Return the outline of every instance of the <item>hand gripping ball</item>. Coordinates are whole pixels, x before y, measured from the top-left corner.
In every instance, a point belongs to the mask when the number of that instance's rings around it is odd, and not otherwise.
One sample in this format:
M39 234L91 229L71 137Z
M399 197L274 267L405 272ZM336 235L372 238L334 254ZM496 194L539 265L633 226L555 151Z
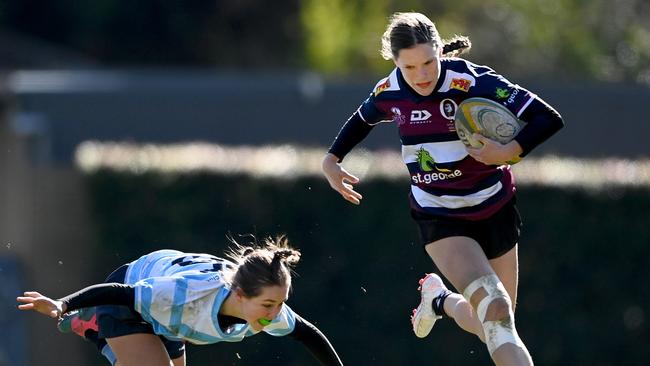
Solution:
M456 131L461 141L467 146L478 147L482 145L478 140L472 138L472 133L477 133L503 144L510 142L519 132L525 126L525 122L520 120L510 111L504 106L494 101L484 98L475 97L467 99L460 103L455 115L455 125ZM519 162L522 158L516 158L506 163L513 164Z

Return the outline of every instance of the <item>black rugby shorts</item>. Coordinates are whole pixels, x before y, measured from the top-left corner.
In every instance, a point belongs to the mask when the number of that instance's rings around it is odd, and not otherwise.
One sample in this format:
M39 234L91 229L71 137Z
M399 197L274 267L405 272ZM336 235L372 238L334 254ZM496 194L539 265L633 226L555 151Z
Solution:
M429 215L413 210L411 211L411 215L418 225L422 242L424 246L435 241L454 236L463 236L472 238L478 242L488 259L495 259L505 254L518 243L522 225L522 221L516 205L516 198L513 197L509 202L493 215L485 219L476 221Z

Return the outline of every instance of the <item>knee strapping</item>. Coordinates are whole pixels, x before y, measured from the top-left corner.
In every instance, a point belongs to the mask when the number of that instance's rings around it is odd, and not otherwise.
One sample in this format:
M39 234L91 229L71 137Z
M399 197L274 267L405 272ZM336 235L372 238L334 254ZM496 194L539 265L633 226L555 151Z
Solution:
M512 302L504 286L496 275L487 275L477 279L468 285L466 289L463 291L463 295L469 303L471 297L477 290L482 288L487 294L479 303L476 308L476 312L482 324L484 330L486 343L491 355L497 348L506 343L511 343L518 347L525 348L515 329L514 320L514 314L511 306ZM505 318L494 320L486 320L487 312L489 305L496 299L506 301L508 312Z
M488 307L494 300L499 299L503 300L508 304L509 310L511 307L511 301L504 286L496 275L487 275L477 279L468 285L466 289L464 290L463 295L469 303L471 297L478 289L482 288L488 295L481 300L476 308L477 315L482 323L486 321L486 316Z

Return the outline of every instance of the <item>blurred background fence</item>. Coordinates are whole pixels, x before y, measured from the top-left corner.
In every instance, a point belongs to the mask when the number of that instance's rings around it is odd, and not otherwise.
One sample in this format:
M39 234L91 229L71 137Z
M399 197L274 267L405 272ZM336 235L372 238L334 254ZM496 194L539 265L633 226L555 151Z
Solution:
M226 248L226 234L286 235L304 254L290 305L325 331L348 365L446 364L483 365L490 363L483 345L448 322L442 322L425 341L411 335L407 316L418 301L416 279L434 269L420 247L407 210L407 178L399 164L398 139L393 126L379 126L345 164L362 178L363 205L354 208L338 197L318 173L319 160L339 128L392 65L378 57L379 38L390 12L416 10L432 16L444 38L464 33L475 43L468 59L489 66L535 92L560 110L568 126L514 168L520 181L519 202L525 223L520 254L522 283L517 319L521 333L539 365L644 365L649 357L650 272L650 173L647 142L650 121L643 109L650 99L650 3L641 0L463 1L278 1L271 6L255 1L142 1L126 3L104 0L82 3L64 1L10 0L0 3L0 273L3 277L0 365L105 365L89 345L73 336L57 334L53 320L16 312L13 298L23 289L37 289L57 297L102 280L113 268L145 252L164 247L219 254ZM189 348L188 364L258 365L305 365L314 363L292 340L258 336L241 343Z

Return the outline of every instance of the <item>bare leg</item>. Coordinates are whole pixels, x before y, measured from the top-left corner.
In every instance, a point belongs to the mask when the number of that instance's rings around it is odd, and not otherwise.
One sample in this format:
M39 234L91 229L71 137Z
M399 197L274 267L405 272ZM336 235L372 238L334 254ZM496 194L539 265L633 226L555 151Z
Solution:
M457 293L453 293L446 298L444 304L444 311L449 317L453 318L457 325L462 329L477 336L485 343L485 338L482 326L474 310L469 302L461 295Z
M109 345L116 356L118 361L116 366L174 366L171 361L163 344L159 337L152 334L146 334L134 334L106 339Z
M186 359L185 354L184 352L183 356L173 359L172 358L173 366L185 366L186 364Z
M426 250L442 273L453 285L456 289L463 290L476 280L483 277L496 274L476 240L466 237L449 237L427 245ZM505 343L493 350L491 355L495 363L500 366L521 365L532 365L532 361L525 346L511 343ZM466 305L458 299L453 308L449 308L448 316L457 316L456 320L461 328L480 336L476 324L478 320L474 312L470 313ZM507 299L498 297L490 302L485 313L484 324L478 323L484 329L489 322L497 322L508 318L510 310ZM517 279L512 277L512 273L516 276L517 270L510 268L510 275L505 264L516 258L516 248L509 256L501 261L496 261L496 265L505 277L510 276L507 281L512 291L516 294ZM473 309L477 309L479 303L489 295L485 288L479 287L470 298L470 302ZM445 301L445 312L448 309ZM507 288L505 292L511 292Z
M504 285L512 301L512 308L514 313L516 306L518 283L518 246L516 246L501 257L490 260L490 264Z
M485 343L485 339L482 326L471 304L461 295L457 293L453 293L447 297L444 303L444 307L445 313L453 319L461 329L478 336ZM490 260L490 264L503 283L512 300L513 313L516 305L518 280L518 265L517 248L516 246L501 257Z
M464 239L470 241L467 245L468 251L475 252L474 256L483 255L482 249L476 242L468 238L460 237L453 237L444 239L427 245L425 249L445 277L450 280L456 289L460 292L472 281L466 280L463 281L451 279L455 275L447 268L458 268L458 266L468 266L471 264L466 263L463 253L451 250L446 250L447 246L454 246L455 241ZM470 303L459 293L454 293L447 298L444 303L444 307L445 313L453 319L461 329L476 335L485 343L483 327ZM490 272L489 264L483 263L479 260L475 260L476 264L469 267L475 269L474 274L470 275L476 278ZM458 282L463 282L464 287L459 287ZM447 251L450 253L445 255Z
M491 265L504 285L512 301L512 307L513 313L515 312L517 300L518 280L518 246L516 246L501 257L490 260ZM495 352L497 358L501 353L508 352L498 348ZM508 346L507 344L500 348Z

